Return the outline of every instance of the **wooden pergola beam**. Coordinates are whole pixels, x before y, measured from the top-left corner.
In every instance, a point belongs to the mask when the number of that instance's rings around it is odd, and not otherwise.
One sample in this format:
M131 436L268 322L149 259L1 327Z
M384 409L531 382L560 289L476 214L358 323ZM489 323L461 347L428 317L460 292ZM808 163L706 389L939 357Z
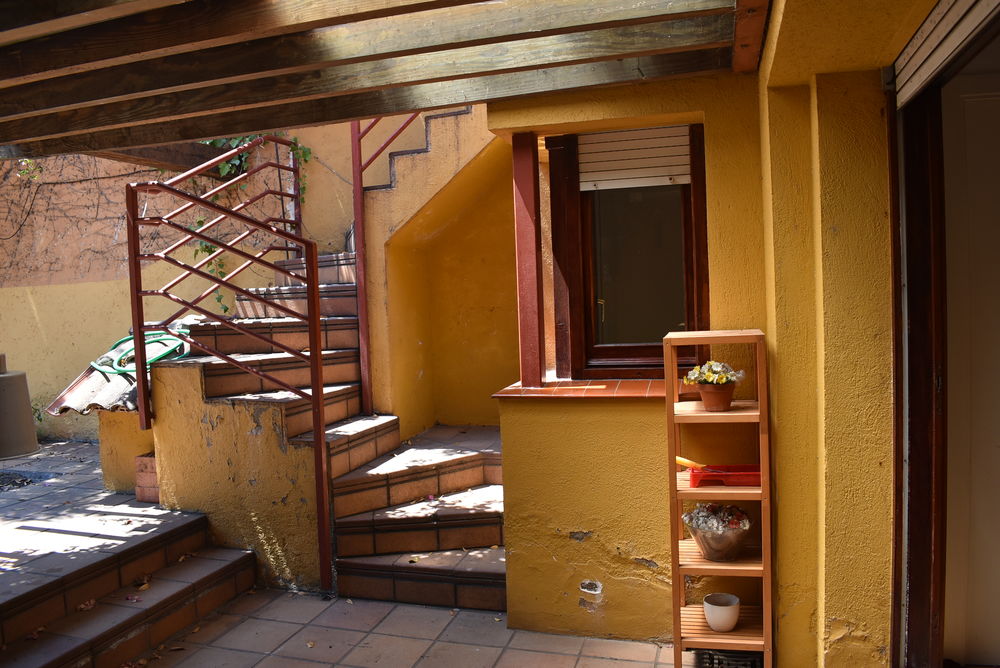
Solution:
M151 121L162 123L201 115L221 113L278 103L287 104L421 83L611 59L722 47L728 45L733 29L733 16L714 14L647 24L523 39L513 44L475 46L428 54L420 54L333 67L307 74L288 75L212 87L4 122L0 123L0 143L51 138L124 127Z
M0 15L0 45L33 39L46 35L73 29L181 3L188 0L62 0L30 1L23 0L7 4Z
M154 145L275 129L314 125L489 101L550 92L644 81L730 68L731 51L728 47L543 69L413 85L300 102L294 105L280 104L183 119L162 123L152 123L59 138L0 146L0 159L5 159L97 151L112 148Z
M735 13L735 26L733 38L733 58L732 69L736 72L753 72L757 70L763 46L764 37L768 16L770 0L738 0Z
M295 0L192 0L188 2L0 47L0 86L8 86L177 53L189 52L271 36L294 33L321 27L437 8L469 4L476 0Z
M620 0L590 0L586 12L581 12L579 0L507 0L501 8L493 4L477 4L423 12L419 18L421 25L436 25L434 30L413 30L417 17L406 15L325 28L169 56L61 77L55 86L52 81L34 82L8 88L0 98L0 116L11 119L180 91L387 58L587 30L610 28L716 13L732 13L735 0L637 0L623 5ZM247 57L250 51L268 54L266 58Z
M216 158L223 153L226 149L195 142L126 149L113 149L90 153L96 157L132 164L146 166L176 172L184 172ZM212 170L208 176L221 178L217 170Z

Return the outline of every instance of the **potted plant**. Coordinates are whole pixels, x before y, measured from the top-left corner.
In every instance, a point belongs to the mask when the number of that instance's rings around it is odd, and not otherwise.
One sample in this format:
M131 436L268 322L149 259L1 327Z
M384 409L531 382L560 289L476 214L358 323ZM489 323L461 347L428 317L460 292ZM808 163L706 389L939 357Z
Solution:
M683 381L685 385L696 385L706 410L712 412L720 412L730 410L736 383L743 379L745 374L742 370L736 371L726 363L711 360L700 366L697 366L687 373Z
M737 560L749 533L751 522L746 512L737 506L712 503L700 503L692 510L681 515L683 520L703 555L707 560L721 562Z

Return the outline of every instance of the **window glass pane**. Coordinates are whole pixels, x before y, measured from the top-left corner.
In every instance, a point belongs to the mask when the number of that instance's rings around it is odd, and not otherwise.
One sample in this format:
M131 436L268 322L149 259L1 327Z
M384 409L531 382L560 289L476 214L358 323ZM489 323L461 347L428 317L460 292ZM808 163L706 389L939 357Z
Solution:
M685 318L682 220L684 186L675 185L595 191L593 202L593 235L595 339L596 344L657 343L669 331L683 329Z

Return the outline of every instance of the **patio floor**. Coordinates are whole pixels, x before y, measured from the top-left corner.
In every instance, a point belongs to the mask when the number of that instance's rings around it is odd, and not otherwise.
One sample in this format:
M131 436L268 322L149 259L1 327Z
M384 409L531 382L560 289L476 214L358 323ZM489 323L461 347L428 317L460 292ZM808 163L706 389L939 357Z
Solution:
M145 659L155 659L146 665L165 668L170 666L228 668L315 668L319 666L419 668L633 668L673 666L670 645L538 633L508 629L506 614L343 598L327 601L314 595L265 590L242 595L217 613L178 634ZM693 657L686 657L685 666L694 666Z

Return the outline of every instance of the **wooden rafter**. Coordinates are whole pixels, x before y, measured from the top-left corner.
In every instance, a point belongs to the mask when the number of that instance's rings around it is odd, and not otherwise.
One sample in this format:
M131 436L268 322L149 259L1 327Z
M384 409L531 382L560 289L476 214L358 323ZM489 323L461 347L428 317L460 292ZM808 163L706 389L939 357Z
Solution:
M0 48L0 83L10 85L177 53L188 52L270 36L286 34L327 26L441 7L469 4L477 0L338 0L334 2L322 0L193 0L185 3L63 32Z
M749 73L757 68L770 0L365 0L55 0L28 4L0 20L0 159L151 146L211 137L332 122L594 86L608 86L723 69Z
M114 149L91 153L97 157L131 164L147 166L159 169L178 172L184 172L216 158L226 151L221 148L194 142L127 149ZM208 174L213 177L218 175L217 170Z
M188 0L49 0L44 2L38 1L24 1L9 3L0 14L0 46L73 29L181 3Z
M422 12L419 16L401 15L284 35L137 62L61 77L57 87L45 80L7 88L0 98L0 117L15 118L204 87L317 70L354 63L482 45L512 42L517 40L705 15L732 12L734 0L640 0L624 4L619 0L592 0L582 13L579 0L506 0L503 13L491 4L476 4ZM267 58L247 57L250 52L267 53Z
M280 76L169 94L0 123L0 143L71 135L153 121L162 122L277 103L286 104L429 82L603 60L725 47L732 32L732 15L711 15L659 23L523 39L512 45L487 45L338 66L311 73Z
M154 145L171 141L189 140L291 127L325 124L375 116L395 114L418 109L434 109L549 92L640 82L729 68L731 55L729 48L712 49L500 74L468 79L427 83L303 102L293 105L276 105L161 123L155 123L25 143L0 146L0 159L95 151L115 147Z

